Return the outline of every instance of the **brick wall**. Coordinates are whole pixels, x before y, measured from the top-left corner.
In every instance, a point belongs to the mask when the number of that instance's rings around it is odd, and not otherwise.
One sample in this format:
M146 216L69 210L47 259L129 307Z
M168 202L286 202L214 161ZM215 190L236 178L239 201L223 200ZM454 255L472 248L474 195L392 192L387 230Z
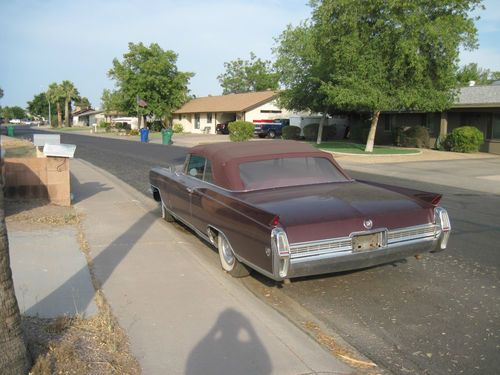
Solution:
M46 198L52 203L59 205L66 206L70 206L70 190L69 159L65 158L51 157L45 158L5 158L5 193L7 197L16 198Z

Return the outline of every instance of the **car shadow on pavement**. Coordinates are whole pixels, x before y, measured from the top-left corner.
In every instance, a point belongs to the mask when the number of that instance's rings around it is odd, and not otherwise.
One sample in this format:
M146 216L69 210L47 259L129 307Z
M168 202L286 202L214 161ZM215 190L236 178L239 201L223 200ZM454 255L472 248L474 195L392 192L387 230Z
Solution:
M93 268L98 268L97 272L93 269L90 271L96 284L95 287L99 288L105 283L116 268L128 254L137 242L151 226L158 217L150 212L146 212L142 217L126 230L97 255L92 260ZM57 288L26 311L26 314L46 309L50 310L51 306L60 302L63 297L72 295L80 311L84 311L92 301L95 295L94 291L83 291L78 290L78 286L85 277L88 277L89 268L86 264L72 276Z
M254 374L264 375L273 373L270 357L249 320L239 312L229 308L222 312L213 327L208 333L196 346L189 355L185 371L185 375L209 375L232 374Z

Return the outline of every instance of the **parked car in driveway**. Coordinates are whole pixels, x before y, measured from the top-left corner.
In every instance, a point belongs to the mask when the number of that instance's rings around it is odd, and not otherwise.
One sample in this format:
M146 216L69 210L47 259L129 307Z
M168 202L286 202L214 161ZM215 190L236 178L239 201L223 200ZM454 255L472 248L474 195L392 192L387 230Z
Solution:
M216 130L215 128L216 134L229 134L229 129L228 125L229 123L225 122L227 123L220 123L216 125Z
M450 233L450 222L446 210L438 205L442 195L353 180L336 162L331 154L320 151L305 143L279 140L271 143L264 141L217 143L192 147L183 166L166 168L156 167L150 170L150 183L154 198L160 202L162 215L167 221L178 220L190 227L202 238L218 248L222 268L234 276L247 275L249 267L277 281L292 278L362 268L390 262L423 253L445 250Z

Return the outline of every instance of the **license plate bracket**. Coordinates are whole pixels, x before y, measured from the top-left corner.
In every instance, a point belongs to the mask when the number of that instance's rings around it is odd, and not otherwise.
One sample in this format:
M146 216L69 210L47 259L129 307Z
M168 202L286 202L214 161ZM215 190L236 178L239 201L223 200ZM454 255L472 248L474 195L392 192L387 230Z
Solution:
M364 234L360 235L356 235L352 237L352 248L354 252L361 252L373 250L383 247L383 239L382 232L375 232L377 233Z

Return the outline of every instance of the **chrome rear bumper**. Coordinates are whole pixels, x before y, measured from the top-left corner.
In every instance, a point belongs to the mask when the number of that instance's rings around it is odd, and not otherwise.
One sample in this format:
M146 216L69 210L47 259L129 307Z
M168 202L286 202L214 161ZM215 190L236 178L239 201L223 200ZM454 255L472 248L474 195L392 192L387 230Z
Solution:
M385 247L379 249L357 252L349 251L321 254L290 259L290 264L287 277L290 278L345 271L364 268L396 261L415 255L433 251L439 249L440 238L433 239L405 241L404 243L390 244Z

